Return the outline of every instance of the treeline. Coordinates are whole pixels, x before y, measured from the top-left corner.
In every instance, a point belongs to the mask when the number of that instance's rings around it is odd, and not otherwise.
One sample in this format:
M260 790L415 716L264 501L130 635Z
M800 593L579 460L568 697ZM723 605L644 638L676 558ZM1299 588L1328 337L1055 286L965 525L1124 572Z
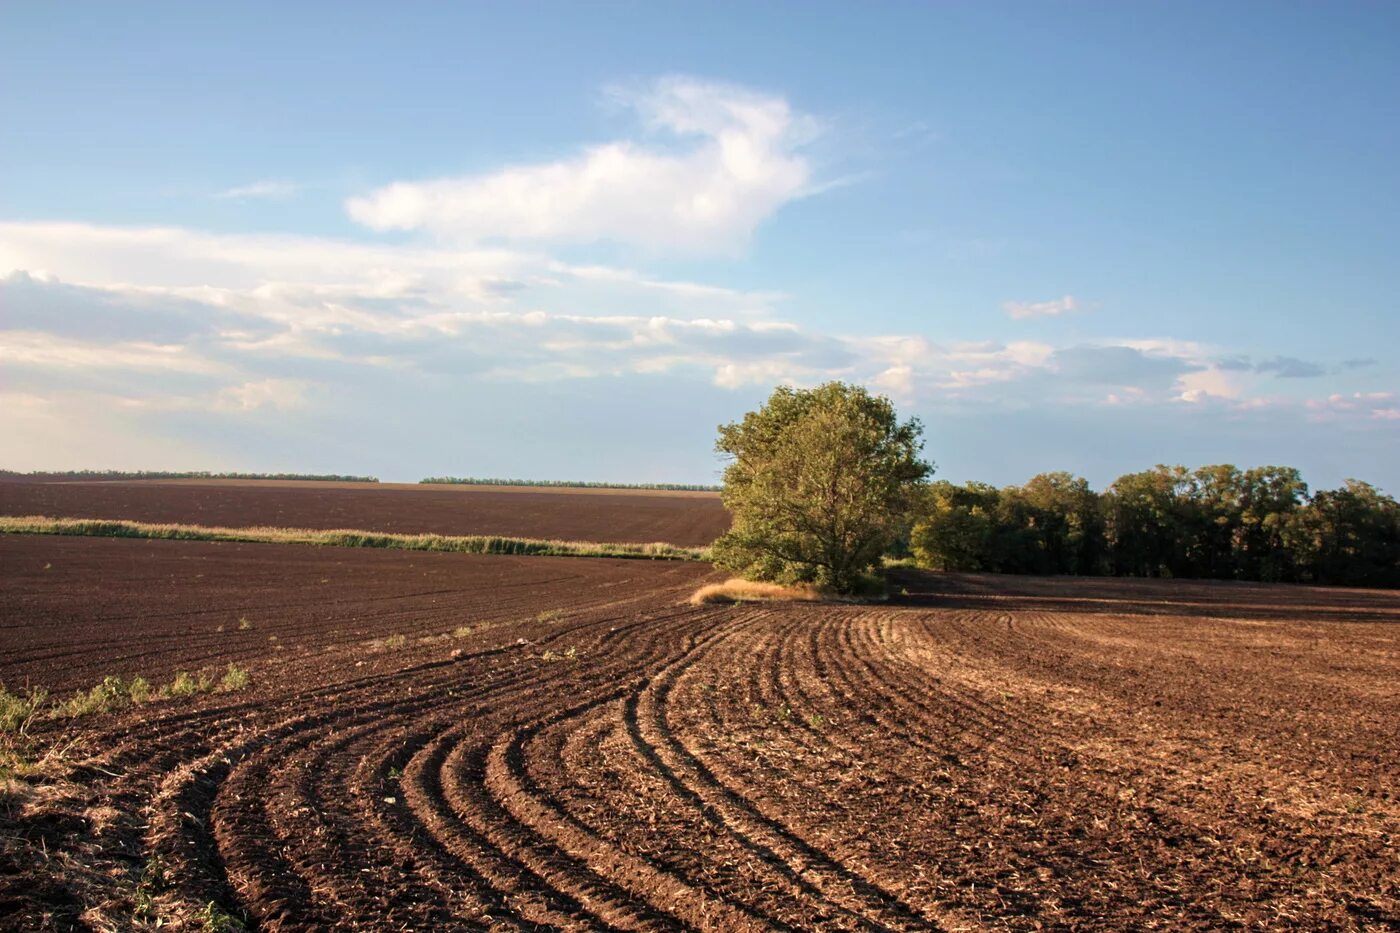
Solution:
M999 488L980 483L932 482L910 522L909 545L916 562L935 569L1030 574L1062 574L1200 578L1400 587L1400 503L1367 483L1349 479L1342 488L1311 493L1296 468L1267 466L1244 470L1226 464L1195 469L1160 465L1153 469L1120 477L1102 493L1092 490L1085 479L1061 472L1038 475L1024 485Z
M276 480L326 481L366 483L379 483L378 477L328 474L215 472L203 471L123 471L101 470L49 471L34 471L26 473L8 470L0 470L0 478L11 479L56 480L193 479Z
M584 481L532 480L501 478L480 478L443 476L420 479L419 484L491 485L498 486L552 487L656 490L681 491L720 491L723 487L716 485L661 483L617 483Z

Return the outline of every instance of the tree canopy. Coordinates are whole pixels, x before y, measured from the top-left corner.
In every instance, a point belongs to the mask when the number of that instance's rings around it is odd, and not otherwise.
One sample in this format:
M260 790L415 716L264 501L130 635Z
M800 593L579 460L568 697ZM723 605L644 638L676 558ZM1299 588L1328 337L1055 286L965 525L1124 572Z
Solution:
M1102 494L1092 491L1085 480L1062 473L1041 474L1022 486L933 483L914 513L910 545L918 562L933 569L1019 573L1179 577L1400 586L1400 504L1363 481L1349 480L1343 488L1312 493L1296 468L1275 466L1242 469L1224 463L1194 469L1165 465L1119 477Z
M732 527L713 547L716 563L749 578L781 582L811 582L844 593L857 589L863 575L877 565L914 503L932 467L921 459L922 427L917 418L901 422L890 400L849 384L832 382L807 390L779 386L760 410L746 414L742 421L720 426L716 450L732 459L724 474L723 501L732 514Z

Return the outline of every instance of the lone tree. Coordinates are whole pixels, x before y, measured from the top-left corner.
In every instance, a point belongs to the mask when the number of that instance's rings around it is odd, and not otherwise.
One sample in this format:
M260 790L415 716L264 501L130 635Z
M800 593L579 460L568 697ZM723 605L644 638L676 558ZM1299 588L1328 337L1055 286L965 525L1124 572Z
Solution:
M832 381L809 391L779 386L761 409L747 414L741 422L720 426L716 450L733 458L724 473L723 502L732 514L732 528L713 545L715 563L751 579L814 583L848 594L860 585L861 576L877 564L933 466L918 458L922 449L922 425L916 418L900 423L891 402L860 387Z

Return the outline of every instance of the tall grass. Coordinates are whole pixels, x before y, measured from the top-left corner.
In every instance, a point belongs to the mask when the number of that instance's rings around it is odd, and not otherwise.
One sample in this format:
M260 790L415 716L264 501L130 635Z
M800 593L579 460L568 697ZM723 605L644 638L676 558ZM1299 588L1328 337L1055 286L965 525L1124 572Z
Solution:
M383 533L348 529L320 530L267 527L232 528L177 524L157 524L120 520L57 518L42 516L0 516L0 533L35 534L317 545L322 546L382 548L421 551L540 556L577 556L639 559L706 560L708 549L682 547L665 543L604 543L488 536Z
M419 484L472 485L579 488L656 490L677 491L720 491L722 487L717 485L661 483L619 483L588 481L546 480L535 480L500 478L479 478L442 476L420 479Z

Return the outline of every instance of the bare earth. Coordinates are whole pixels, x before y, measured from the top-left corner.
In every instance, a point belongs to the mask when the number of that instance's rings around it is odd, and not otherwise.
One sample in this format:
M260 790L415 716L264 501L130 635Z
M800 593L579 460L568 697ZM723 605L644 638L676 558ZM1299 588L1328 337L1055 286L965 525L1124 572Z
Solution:
M161 481L143 480L122 482L0 482L0 514L112 519L214 526L264 526L317 529L349 529L402 533L474 534L605 542L664 542L682 546L707 546L729 527L729 517L716 493L679 491L525 487L414 485L281 481L195 480Z
M707 565L575 558L516 558L262 545L7 536L0 539L0 678L70 690L109 674L152 676L235 660L252 670L251 689L168 702L39 730L72 746L46 782L22 788L0 807L0 928L133 929L136 886L154 859L170 881L153 891L154 913L179 929L211 902L257 929L1103 929L1395 929L1400 923L1400 593L1205 583L1017 578L904 573L889 605L688 606L685 596L716 576Z

